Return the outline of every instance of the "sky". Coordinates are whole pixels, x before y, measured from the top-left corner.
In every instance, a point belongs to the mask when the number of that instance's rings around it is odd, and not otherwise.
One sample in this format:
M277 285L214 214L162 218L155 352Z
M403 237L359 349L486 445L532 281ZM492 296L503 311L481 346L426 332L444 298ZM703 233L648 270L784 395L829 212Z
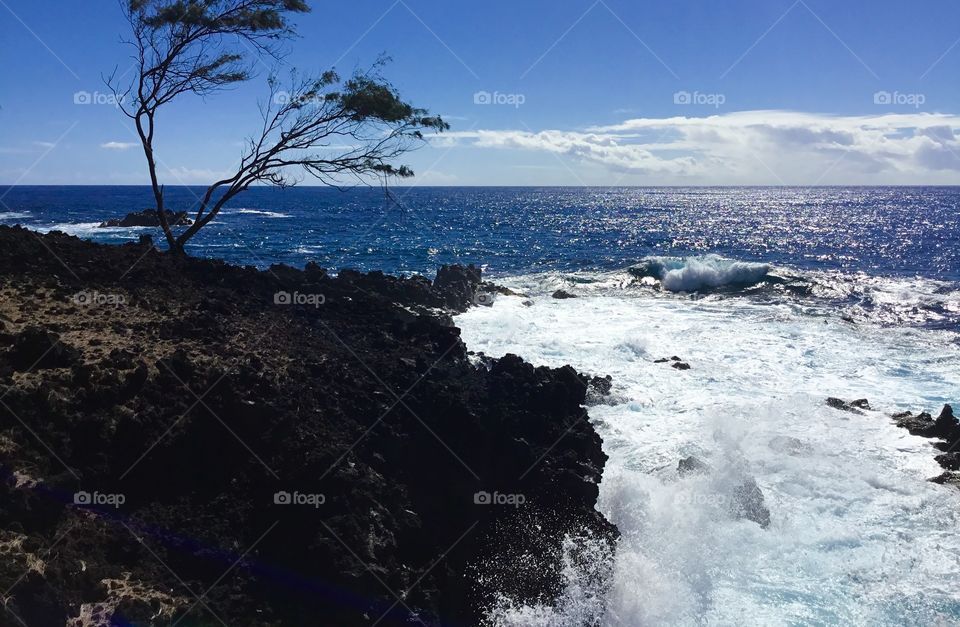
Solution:
M411 185L733 185L958 184L960 175L960 4L954 0L672 0L488 0L468 3L445 0L357 0L351 3L314 1L312 13L295 17L299 37L289 42L286 64L308 74L334 67L343 74L370 66L383 53L393 59L383 72L408 100L442 115L453 127L402 159L418 173ZM130 49L120 41L129 30L116 0L0 0L0 184L144 184L148 182L143 156L130 123L111 101L102 76L130 72ZM255 60L260 75L240 87L205 98L187 97L165 109L159 121L157 147L165 184L207 184L229 171L238 159L244 138L256 127L271 63Z

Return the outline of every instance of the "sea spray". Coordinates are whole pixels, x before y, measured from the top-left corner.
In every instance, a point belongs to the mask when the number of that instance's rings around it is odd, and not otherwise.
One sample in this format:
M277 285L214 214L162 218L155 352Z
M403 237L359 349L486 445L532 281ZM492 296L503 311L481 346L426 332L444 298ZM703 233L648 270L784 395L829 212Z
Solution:
M954 584L960 577L960 493L926 481L941 471L929 454L929 443L898 430L886 414L896 409L938 408L960 389L960 346L943 341L942 331L843 322L843 309L824 299L814 307L792 308L790 301L739 296L693 300L601 282L578 283L582 298L558 302L535 288L542 277L526 276L507 284L531 295L532 307L515 298L501 298L490 308L478 308L456 318L468 347L495 357L511 351L548 366L568 364L585 371L613 375L613 391L627 402L588 408L610 458L602 480L599 508L620 530L610 587L604 595L602 625L727 625L749 621L764 624L955 624L960 618L960 597ZM570 625L578 623L579 611L562 600L551 607L503 605L493 615L504 624ZM771 516L767 527L733 514L726 501L744 477L754 478ZM825 397L868 398L876 410L853 416L826 406ZM712 472L679 476L677 462L692 455L703 459ZM654 361L677 354L692 365L689 371L676 371ZM628 348L642 345L647 356Z

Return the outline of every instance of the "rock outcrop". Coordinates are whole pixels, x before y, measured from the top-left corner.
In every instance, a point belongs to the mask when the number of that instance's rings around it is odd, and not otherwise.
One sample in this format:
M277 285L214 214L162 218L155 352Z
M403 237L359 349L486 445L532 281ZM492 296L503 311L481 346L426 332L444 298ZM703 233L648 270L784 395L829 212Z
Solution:
M611 383L564 368L536 367L513 355L473 366L449 314L470 307L482 282L478 268L441 268L436 281L343 271L334 277L319 267L238 268L216 261L170 257L146 245L100 246L58 233L39 236L19 228L0 227L0 511L0 545L11 548L0 562L0 589L7 590L7 608L29 625L60 625L99 613L118 625L201 624L257 625L369 625L374 623L477 624L495 593L526 602L548 602L562 590L564 561L558 549L565 534L586 535L611 547L617 530L594 509L606 454L583 408L587 393L603 394Z
M106 220L100 224L98 228L125 227L161 227L160 219L155 209L146 209L142 211L130 213L123 218ZM163 210L169 226L188 226L192 224L192 220L187 217L187 212L183 211L175 212L168 210Z
M830 397L825 400L827 405L835 409L864 416L864 410L870 410L871 408L867 399L859 399L848 402L838 398Z
M916 415L909 411L897 413L892 416L898 426L907 429L911 434L940 440L934 446L944 452L935 458L938 463L948 471L931 480L938 483L960 486L960 453L960 425L953 413L952 405L944 405L936 420L927 411Z

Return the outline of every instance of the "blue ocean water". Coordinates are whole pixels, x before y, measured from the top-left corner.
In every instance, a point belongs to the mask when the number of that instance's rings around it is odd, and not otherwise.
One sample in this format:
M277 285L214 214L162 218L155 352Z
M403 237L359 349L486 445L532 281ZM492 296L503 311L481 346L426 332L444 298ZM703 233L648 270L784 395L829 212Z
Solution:
M680 188L394 188L389 191L367 187L342 190L329 188L253 189L236 199L190 244L190 253L261 267L282 263L300 267L310 260L334 271L345 268L431 275L441 263L479 263L494 278L539 273L614 272L653 260L664 284L672 292L757 284L770 273L767 296L815 296L889 324L920 324L960 330L960 305L955 298L960 280L960 187ZM0 187L0 223L19 224L42 231L57 230L107 243L121 243L151 232L162 246L159 229L100 229L99 222L149 207L152 196L148 187L115 186L39 187ZM169 209L193 211L203 188L169 187L166 191Z
M882 276L916 277L960 281L960 187L822 188L394 188L389 199L380 189L358 188L342 191L328 188L254 189L239 197L193 242L192 253L260 267L279 262L300 265L312 259L327 268L381 269L388 272L432 272L439 263L482 262L495 274L622 268L650 255L688 256L715 253L731 258L811 270L840 270ZM19 223L32 228L58 229L106 242L130 241L150 229L98 230L95 223L149 207L152 196L147 187L0 187L0 223ZM168 207L188 211L194 208L203 188L167 187Z

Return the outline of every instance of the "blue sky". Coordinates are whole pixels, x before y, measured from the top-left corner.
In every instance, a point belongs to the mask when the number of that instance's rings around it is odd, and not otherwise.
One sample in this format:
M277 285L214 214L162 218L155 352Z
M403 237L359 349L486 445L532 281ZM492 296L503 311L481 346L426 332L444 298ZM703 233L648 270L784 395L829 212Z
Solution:
M960 4L954 1L820 0L639 1L635 0L490 0L479 4L431 0L360 0L351 3L313 2L314 12L297 18L300 38L290 43L289 63L309 72L335 66L344 73L370 64L382 52L394 58L385 72L407 98L447 117L454 129L405 159L418 173L413 185L805 184L960 183ZM101 75L130 67L129 50L119 41L127 28L115 0L0 0L0 184L145 184L143 160L128 122L105 98ZM256 101L266 92L264 75L242 87L204 100L191 98L169 108L160 121L159 150L165 182L201 184L228 170L239 154L240 142L257 121ZM76 93L88 93L95 104L75 104Z

